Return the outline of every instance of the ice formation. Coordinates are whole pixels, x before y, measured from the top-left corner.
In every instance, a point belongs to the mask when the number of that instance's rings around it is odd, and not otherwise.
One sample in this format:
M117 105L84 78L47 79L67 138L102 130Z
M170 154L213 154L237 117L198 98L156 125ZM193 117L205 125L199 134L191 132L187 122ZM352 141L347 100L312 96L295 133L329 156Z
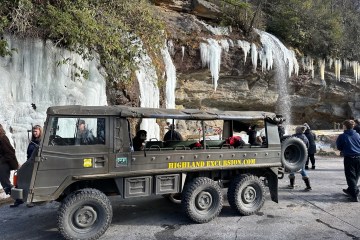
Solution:
M325 71L325 59L319 59L318 62L319 67L320 71L320 76L321 80L323 80L326 78L324 77Z
M208 66L210 70L214 87L215 92L216 91L218 84L219 75L221 62L221 58L222 46L220 45L219 44L217 40L211 39L207 39L207 43L201 43L200 46L201 57L202 65L203 67Z
M335 76L338 81L340 81L340 72L342 68L342 65L341 60L337 59L336 59L334 63L335 67Z
M158 79L155 68L153 64L151 59L143 48L140 40L136 44L139 50L139 57L135 59L139 68L135 72L136 76L138 80L140 93L140 107L149 108L159 108L160 97L158 85L157 86ZM147 130L147 138L148 140L153 138L160 139L160 130L159 126L156 122L156 119L143 119L140 125L140 129Z
M26 150L29 142L27 130L31 130L31 126L36 124L43 125L46 117L46 111L49 106L60 105L107 105L106 94L105 90L106 86L104 77L99 70L98 57L91 61L84 61L81 56L63 49L57 48L49 41L45 42L40 40L32 39L20 39L9 36L5 36L10 48L18 49L12 55L0 59L0 75L2 85L0 89L0 123L4 125L10 139L14 143L18 160L21 164L26 161ZM87 80L81 77L76 77L78 69L73 66L73 62L80 68L88 71L89 75ZM58 64L66 59L65 64ZM31 104L35 104L33 108Z
M239 48L240 46L243 51L244 55L244 65L245 65L247 57L247 55L250 51L251 46L249 42L241 40L239 40L237 41Z
M166 108L171 109L175 109L175 98L176 78L176 69L174 65L168 49L166 45L165 45L164 49L161 50L165 65L166 87Z
M253 72L256 72L257 65L258 55L257 48L255 44L253 42L251 45L251 56L253 68Z
M182 52L182 56L181 61L183 61L185 52L185 46L182 46L181 48Z

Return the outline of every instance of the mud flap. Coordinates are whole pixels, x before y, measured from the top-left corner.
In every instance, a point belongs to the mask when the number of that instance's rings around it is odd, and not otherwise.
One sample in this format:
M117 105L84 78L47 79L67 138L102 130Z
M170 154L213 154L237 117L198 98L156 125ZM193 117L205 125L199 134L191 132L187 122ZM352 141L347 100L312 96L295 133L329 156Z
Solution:
M278 168L276 167L274 168L270 168L268 172L266 177L268 182L268 187L270 192L271 198L271 200L277 203L278 203Z

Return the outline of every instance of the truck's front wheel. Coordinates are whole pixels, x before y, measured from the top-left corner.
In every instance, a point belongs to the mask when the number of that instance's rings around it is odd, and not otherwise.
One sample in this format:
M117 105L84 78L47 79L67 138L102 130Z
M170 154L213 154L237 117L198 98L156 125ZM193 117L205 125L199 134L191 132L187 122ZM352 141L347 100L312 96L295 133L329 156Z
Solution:
M110 201L107 196L98 190L89 188L87 189L82 189L75 192L66 197L62 203L58 211L58 229L65 239L98 239L106 231L110 224L112 219L112 209Z
M265 199L265 187L263 183L257 176L249 175L241 175L235 178L234 178L230 185L228 189L228 195L227 193L229 203L232 208L236 210L242 215L250 215L255 213L260 210L264 203Z
M223 198L220 187L217 183L210 179L205 177L198 177L189 182L186 186L182 193L182 205L184 209L187 216L194 221L198 223L203 223L208 222L215 218L220 212L222 208L223 204Z

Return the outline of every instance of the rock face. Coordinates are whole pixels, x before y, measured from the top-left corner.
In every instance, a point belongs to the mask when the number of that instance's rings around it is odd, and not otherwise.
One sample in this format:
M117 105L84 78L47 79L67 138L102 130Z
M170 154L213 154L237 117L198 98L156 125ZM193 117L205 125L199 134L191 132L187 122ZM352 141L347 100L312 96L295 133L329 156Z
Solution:
M258 110L280 112L282 107L278 105L279 99L279 84L274 77L277 69L262 72L260 64L254 72L250 52L244 63L244 54L241 48L237 46L230 46L228 51L223 51L221 57L221 64L217 89L215 92L210 70L206 67L202 67L199 44L209 38L218 39L229 39L234 42L244 38L240 32L231 32L227 35L216 35L211 30L214 25L206 25L203 19L216 19L219 10L211 3L199 0L187 1L182 1L182 5L170 0L164 1L158 0L159 12L167 24L168 39L172 40L174 47L174 52L172 56L177 73L176 104L188 108L216 108L224 110ZM294 75L287 80L288 96L287 101L290 101L292 124L302 124L306 122L314 129L332 128L335 122L339 123L348 118L360 118L360 99L359 84L355 83L352 73L352 69L342 70L341 81L335 80L334 69L326 69L325 80L321 80L317 71L313 79L310 73L301 68L298 76ZM262 47L258 40L254 39L245 39L249 42L255 42L258 48ZM173 11L176 4L181 11Z

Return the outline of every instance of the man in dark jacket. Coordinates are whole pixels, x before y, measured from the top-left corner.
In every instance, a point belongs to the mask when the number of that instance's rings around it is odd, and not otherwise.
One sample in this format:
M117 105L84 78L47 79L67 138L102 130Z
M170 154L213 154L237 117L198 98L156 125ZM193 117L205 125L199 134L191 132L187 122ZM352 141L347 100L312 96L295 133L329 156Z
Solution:
M306 122L304 125L305 129L306 127L305 133L304 133L307 138L309 143L308 150L308 158L305 165L305 169L309 169L308 164L309 166L309 160L311 161L312 167L310 168L315 169L315 160L316 146L315 142L316 138L316 136L311 130L308 124Z
M169 128L168 132L166 132L166 134L164 136L163 140L165 141L174 140L179 141L183 141L183 138L180 133L175 130L173 125L170 125Z
M359 201L358 197L359 191L357 184L360 174L360 135L353 129L355 124L354 120L345 120L343 123L344 129L344 133L339 135L336 142L337 147L341 152L344 157L344 167L345 175L348 187L347 189L343 189L344 193L351 197L351 201L355 202Z

